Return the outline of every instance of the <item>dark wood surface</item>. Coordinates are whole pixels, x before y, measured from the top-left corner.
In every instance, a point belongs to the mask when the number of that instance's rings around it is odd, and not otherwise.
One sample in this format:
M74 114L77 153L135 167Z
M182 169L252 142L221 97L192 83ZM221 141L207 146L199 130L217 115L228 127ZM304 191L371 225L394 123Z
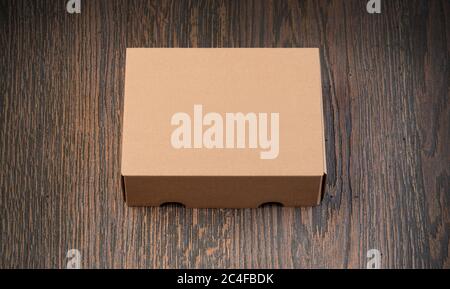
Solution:
M174 268L213 267L280 268L366 268L368 249L380 250L382 268L449 268L450 193L449 188L450 141L449 78L450 2L445 0L415 1L382 0L382 13L371 15L366 12L366 1L154 1L82 0L82 14L65 13L65 1L0 1L0 190L1 235L0 240L0 268L66 268L66 251L73 248L81 251L83 267ZM120 184L121 114L123 102L125 47L320 47L321 51L328 173L325 196L321 206L301 209L272 207L241 210L194 210L171 206L162 208L129 208L124 205Z

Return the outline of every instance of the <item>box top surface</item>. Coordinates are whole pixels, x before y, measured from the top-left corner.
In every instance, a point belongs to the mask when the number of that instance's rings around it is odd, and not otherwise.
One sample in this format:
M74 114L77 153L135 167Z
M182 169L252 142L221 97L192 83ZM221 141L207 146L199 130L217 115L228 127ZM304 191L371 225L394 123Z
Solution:
M127 48L122 149L122 176L168 176L175 175L198 176L268 176L321 175L326 172L325 163L319 50L315 48L129 48Z

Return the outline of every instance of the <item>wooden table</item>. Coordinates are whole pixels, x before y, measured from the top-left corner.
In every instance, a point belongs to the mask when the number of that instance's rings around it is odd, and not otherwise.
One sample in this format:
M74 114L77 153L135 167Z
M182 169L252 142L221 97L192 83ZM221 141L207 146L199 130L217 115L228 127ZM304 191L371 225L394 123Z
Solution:
M0 241L0 268L66 267L68 249L79 249L82 267L173 268L279 268L367 267L367 250L374 249L381 251L381 268L449 268L450 208L449 172L450 155L449 66L450 32L450 2L445 0L416 1L382 0L382 14L366 13L366 1L156 1L82 0L82 14L67 14L65 0L9 1L0 0L0 191L1 236ZM241 210L195 210L172 206L161 208L127 208L123 202L120 179L121 123L123 104L125 47L321 47L328 175L325 196L321 206L303 209L271 207Z

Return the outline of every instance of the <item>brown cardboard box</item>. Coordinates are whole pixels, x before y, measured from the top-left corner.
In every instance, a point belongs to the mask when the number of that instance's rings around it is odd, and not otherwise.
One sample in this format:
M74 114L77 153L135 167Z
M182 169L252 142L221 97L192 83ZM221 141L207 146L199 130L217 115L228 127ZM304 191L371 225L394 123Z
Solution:
M127 204L131 206L156 206L169 202L181 203L188 207L231 208L257 207L265 203L276 202L288 206L302 206L317 205L321 199L323 181L326 173L319 50L314 48L303 49L295 48L282 49L258 48L183 49L179 48L129 48L127 52L121 166Z

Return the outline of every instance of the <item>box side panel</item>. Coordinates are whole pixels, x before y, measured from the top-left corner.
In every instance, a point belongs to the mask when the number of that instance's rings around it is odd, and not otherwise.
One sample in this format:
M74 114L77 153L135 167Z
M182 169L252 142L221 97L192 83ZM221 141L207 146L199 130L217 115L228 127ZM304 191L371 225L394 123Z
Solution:
M123 176L121 176L121 184L122 192L123 200L126 202L127 201L126 196L126 190L127 192L126 188L125 177Z
M158 206L165 203L175 202L180 203L189 208L255 208L266 203L276 202L288 207L311 206L317 205L321 197L321 188L322 176L303 176L293 177L289 176L259 177L240 177L232 176L228 177L172 176L145 177L139 176L126 176L126 201L129 206Z
M323 168L324 174L327 174L327 166L326 155L327 157L326 150L326 140L325 142L326 136L326 130L325 126L326 122L324 108L324 102L323 95L322 91L320 91L320 95L321 113L321 117L322 137L322 143L323 163Z
M317 202L317 204L318 206L321 202L324 196L325 192L326 176L327 178L326 172L321 178L320 186L319 191Z

